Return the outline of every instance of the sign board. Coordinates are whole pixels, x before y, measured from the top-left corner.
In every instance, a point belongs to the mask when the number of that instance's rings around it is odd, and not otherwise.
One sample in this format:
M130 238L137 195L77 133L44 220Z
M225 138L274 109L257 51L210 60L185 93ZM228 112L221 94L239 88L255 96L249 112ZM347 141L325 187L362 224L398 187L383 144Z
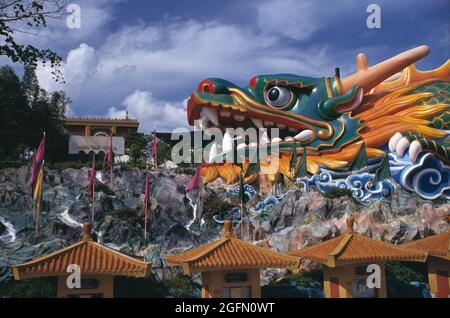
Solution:
M109 149L109 136L77 136L73 135L69 137L69 154L78 154L80 151L89 154L91 151L97 154L100 152L108 153ZM112 143L113 145L113 151L115 155L123 155L125 146L124 145L125 142L123 137L113 137Z

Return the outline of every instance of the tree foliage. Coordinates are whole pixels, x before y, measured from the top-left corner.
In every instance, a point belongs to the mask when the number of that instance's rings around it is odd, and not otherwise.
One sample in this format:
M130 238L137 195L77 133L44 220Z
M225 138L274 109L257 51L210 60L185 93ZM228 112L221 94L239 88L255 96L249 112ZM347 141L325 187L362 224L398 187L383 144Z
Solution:
M37 148L44 131L46 135L46 160L53 162L65 160L67 156L68 137L64 128L64 115L70 100L62 91L49 93L40 87L37 80L34 67L26 66L22 82L10 66L2 66L0 70L0 112L3 116L0 116L0 160L13 160L24 159Z
M19 33L33 35L38 35L40 30L46 27L48 19L57 18L61 17L66 4L66 0L0 0L0 56L5 56L15 63L21 63L27 65L36 66L38 61L44 64L49 64L52 68L52 73L56 81L62 80L58 67L61 62L61 57L55 52L49 49L44 49L38 48L30 44L24 44L19 42L16 35Z
M146 134L133 131L130 131L126 137L125 142L126 154L130 156L133 161L133 165L135 166L139 163L144 164L149 163L151 158L151 147L153 140L153 134ZM158 163L159 165L171 159L171 149L169 145L160 138L159 137L157 142L158 148L157 153L158 159Z

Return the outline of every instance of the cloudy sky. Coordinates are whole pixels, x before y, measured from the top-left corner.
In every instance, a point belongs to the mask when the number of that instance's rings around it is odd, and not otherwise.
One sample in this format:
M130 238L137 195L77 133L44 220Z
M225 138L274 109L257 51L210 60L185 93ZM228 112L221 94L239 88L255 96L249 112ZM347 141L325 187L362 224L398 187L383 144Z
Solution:
M176 127L187 126L185 110L186 100L199 81L207 77L222 77L243 86L256 74L281 72L315 76L333 75L335 65L339 66L343 75L354 71L354 58L358 52L366 53L371 65L407 49L423 44L430 45L431 55L417 64L420 69L437 67L449 58L449 0L405 1L356 0L338 1L280 0L182 0L148 1L126 0L73 0L81 9L81 29L68 29L65 19L51 21L48 28L38 37L20 36L36 45L53 49L63 57L62 71L66 81L65 85L54 83L47 68L38 68L41 85L48 90L64 89L73 101L68 113L72 115L122 117L126 110L141 121L141 131L147 132L155 126L160 131L168 131ZM366 24L367 15L366 8L371 2L381 6L381 29L369 29Z

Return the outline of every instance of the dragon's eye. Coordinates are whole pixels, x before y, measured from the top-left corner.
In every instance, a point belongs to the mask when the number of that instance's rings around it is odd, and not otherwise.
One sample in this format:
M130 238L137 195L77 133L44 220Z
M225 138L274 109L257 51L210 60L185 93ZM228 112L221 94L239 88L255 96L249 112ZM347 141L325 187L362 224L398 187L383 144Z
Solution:
M287 106L292 102L293 96L292 92L287 88L286 87L278 86L273 86L267 90L264 96L265 100L265 102L269 105L273 107L279 108L283 108Z

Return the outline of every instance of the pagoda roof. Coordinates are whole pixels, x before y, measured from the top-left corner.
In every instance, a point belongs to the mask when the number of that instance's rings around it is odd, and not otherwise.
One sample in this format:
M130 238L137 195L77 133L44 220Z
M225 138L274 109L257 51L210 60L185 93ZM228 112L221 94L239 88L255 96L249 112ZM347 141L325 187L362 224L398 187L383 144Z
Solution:
M426 252L430 255L448 260L450 260L450 230L446 231L436 235L429 236L425 238L413 241L408 243L402 244L405 248L409 248L421 251Z
M12 266L12 271L15 279L18 280L29 278L67 275L67 266L71 264L75 264L79 266L82 274L145 277L149 276L152 264L124 254L93 241L90 233L91 229L90 225L85 224L83 239L77 243L44 256L36 258L24 263Z
M373 262L391 260L425 262L427 257L427 252L414 250L373 239L357 234L353 232L353 217L347 219L348 232L332 239L295 251L287 253L290 255L319 262L329 267L336 267L348 264Z
M183 266L185 274L189 274L196 272L225 269L246 268L288 268L297 269L299 266L299 258L283 254L264 248L256 246L250 243L232 237L231 232L231 223L228 219L225 223L224 237L213 242L202 245L184 252L180 254L166 257L168 264L172 266L179 265Z

